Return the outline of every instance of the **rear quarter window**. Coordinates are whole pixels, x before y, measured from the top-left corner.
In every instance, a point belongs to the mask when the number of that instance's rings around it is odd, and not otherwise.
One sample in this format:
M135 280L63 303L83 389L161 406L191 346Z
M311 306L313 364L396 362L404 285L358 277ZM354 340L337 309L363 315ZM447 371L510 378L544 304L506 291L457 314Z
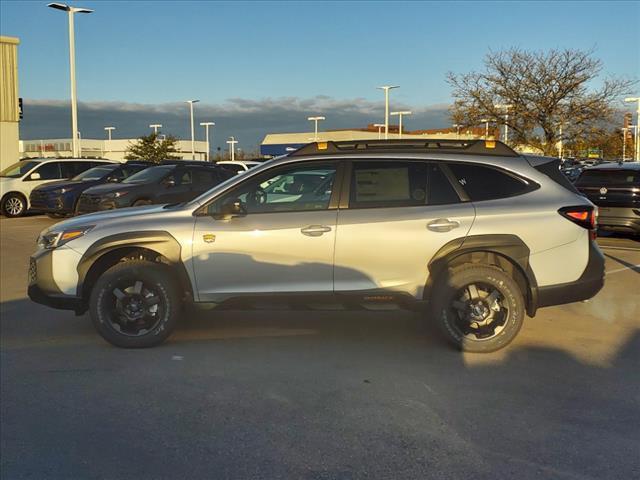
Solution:
M512 197L526 193L536 188L533 184L525 181L516 176L504 171L495 168L482 165L455 163L451 163L449 167L458 181L461 187L465 190L471 201L480 201Z

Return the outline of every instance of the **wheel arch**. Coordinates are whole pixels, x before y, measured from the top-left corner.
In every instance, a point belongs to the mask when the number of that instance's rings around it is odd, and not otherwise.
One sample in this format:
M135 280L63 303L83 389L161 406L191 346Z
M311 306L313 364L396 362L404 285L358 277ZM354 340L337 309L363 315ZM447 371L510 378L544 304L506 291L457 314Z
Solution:
M480 235L458 238L447 243L436 253L428 265L429 275L425 288L423 298L428 299L435 280L450 268L467 263L477 263L497 266L511 275L518 284L525 298L527 314L531 317L535 316L538 303L538 288L536 279L529 263L530 251L528 247L518 236L509 234L492 234L490 235Z
M172 235L165 231L147 231L143 232L128 232L105 237L97 241L88 248L82 257L77 268L78 276L77 294L82 300L85 312L88 298L97 278L109 268L121 261L126 261L127 258L143 258L160 263L166 264L176 272L176 276L185 295L193 299L193 288L189 276L181 258L181 245Z
M25 202L25 213L30 207L29 195L25 194L25 193L18 190L11 190L13 191L6 192L0 199L0 205L2 208L7 197L11 195L16 195L22 198Z

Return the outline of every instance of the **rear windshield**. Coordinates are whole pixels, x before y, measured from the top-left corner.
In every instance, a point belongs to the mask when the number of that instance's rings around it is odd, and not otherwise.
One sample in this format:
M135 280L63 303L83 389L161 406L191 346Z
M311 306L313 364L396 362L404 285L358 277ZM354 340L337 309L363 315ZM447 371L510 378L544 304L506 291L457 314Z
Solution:
M22 176L33 168L41 162L34 161L22 161L13 164L0 172L0 177L9 178L18 178Z
M141 171L125 179L122 183L148 183L157 181L161 179L173 170L177 165L165 165L163 166L151 167Z
M576 185L581 186L591 185L604 186L640 186L640 172L632 170L618 169L614 170L600 169L596 169L592 170L584 170L576 182Z

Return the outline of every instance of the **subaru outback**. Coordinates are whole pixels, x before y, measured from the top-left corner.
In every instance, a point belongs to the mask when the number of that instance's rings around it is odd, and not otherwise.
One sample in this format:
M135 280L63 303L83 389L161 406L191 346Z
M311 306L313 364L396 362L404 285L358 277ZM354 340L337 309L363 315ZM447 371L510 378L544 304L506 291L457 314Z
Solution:
M208 304L207 308L281 301L311 304L340 302L347 308L406 308L418 310L428 320L437 322L446 339L458 348L472 352L490 352L504 347L515 338L526 316L534 317L538 308L589 299L604 286L604 258L594 240L597 210L560 172L557 159L522 156L500 142L427 140L423 141L365 141L313 143L235 176L187 203L149 206L86 215L56 224L40 234L37 249L30 262L28 294L34 301L82 314L88 310L96 329L109 342L120 347L150 347L161 343L171 334L187 304Z

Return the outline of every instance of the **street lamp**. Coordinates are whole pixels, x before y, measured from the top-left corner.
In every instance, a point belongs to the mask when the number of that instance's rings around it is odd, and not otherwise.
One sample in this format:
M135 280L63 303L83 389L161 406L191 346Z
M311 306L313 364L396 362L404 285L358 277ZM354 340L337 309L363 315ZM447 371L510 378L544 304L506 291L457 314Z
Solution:
M111 126L104 127L104 130L107 131L108 137L109 142L111 142L112 138L112 131L116 129L116 128L112 126Z
M235 161L235 144L239 143L237 142L239 141L235 140L234 136L229 136L230 140L227 140L226 143L230 145L231 159L231 161Z
M207 145L206 160L209 161L210 159L210 153L209 132L209 128L210 126L214 126L216 124L213 122L201 122L200 125L201 126L205 127L206 147Z
M399 118L399 134L398 138L401 139L402 137L402 119L404 115L410 115L413 113L410 111L397 111L395 112L391 112L391 115L400 117Z
M194 115L193 104L199 102L199 100L188 100L184 103L188 103L190 107L190 115L191 137L191 142L192 160L195 160L195 140L194 119Z
M481 123L485 123L485 140L488 139L489 133L489 122L492 120L484 118L480 120Z
M451 125L455 128L456 128L456 139L459 139L460 129L461 125L459 124L455 124Z
M162 128L163 125L161 124L152 124L148 127L154 129L154 133L157 137L159 127L160 128Z
M385 94L385 140L389 139L388 138L389 122L389 90L399 88L399 86L384 85L386 86L381 86L376 88L383 90Z
M494 106L505 110L504 136L504 143L508 145L508 129L509 111L515 106L511 104L499 104Z
M635 125L629 125L628 127L630 130L631 128L634 135L634 143L636 150L636 155L637 153L638 141L639 141L638 137L639 131L640 130L638 125L637 124ZM633 159L637 161L638 156L635 156Z
M308 121L313 121L314 123L314 140L317 141L318 139L318 122L326 119L325 118L324 116L311 116L313 117L308 117Z
M75 67L75 46L74 13L91 13L94 11L89 9L74 7L65 4L57 3L49 3L48 7L68 12L69 47L70 77L71 101L72 127L72 148L74 158L79 156L78 130L77 113L77 97L76 90Z
M385 126L385 124L379 124L377 123L372 126L379 128L378 129L378 138L380 141L381 137L381 131Z
M623 100L627 103L637 102L637 109L636 113L637 115L636 119L635 140L635 150L634 159L636 162L640 161L640 142L638 138L638 125L640 125L640 97L628 97Z

